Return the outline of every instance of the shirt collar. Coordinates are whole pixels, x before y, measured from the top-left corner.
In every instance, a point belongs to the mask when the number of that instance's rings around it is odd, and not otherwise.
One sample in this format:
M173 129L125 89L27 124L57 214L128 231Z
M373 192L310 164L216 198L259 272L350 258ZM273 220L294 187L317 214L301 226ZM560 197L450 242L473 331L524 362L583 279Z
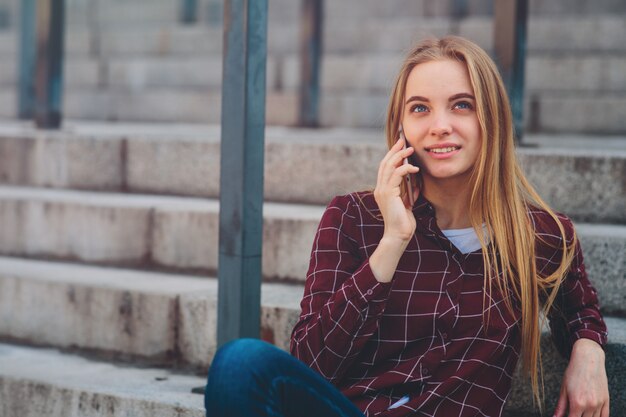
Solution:
M415 203L412 210L416 220L416 228L421 234L437 241L445 249L461 257L466 257L466 255L462 254L443 233L438 226L436 220L435 211L431 203L420 192L420 194Z
M420 193L412 208L413 213L418 217L424 217L428 215L434 215L434 210L432 204L428 201L422 193Z

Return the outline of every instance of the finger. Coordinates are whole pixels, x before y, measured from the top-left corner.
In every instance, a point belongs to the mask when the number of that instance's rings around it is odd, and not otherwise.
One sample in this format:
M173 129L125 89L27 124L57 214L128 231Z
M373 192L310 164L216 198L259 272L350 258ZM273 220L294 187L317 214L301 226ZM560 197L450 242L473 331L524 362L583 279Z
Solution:
M582 417L599 417L600 408L598 407L591 407L582 411Z
M414 151L413 148L408 148L405 150L401 150L392 155L386 162L385 166L382 167L380 175L380 182L384 184L389 182L390 178L394 173L397 168L401 166L414 166L409 163L404 164L405 159L409 157Z
M607 392L607 396L603 403L600 404L595 411L593 415L595 417L609 417L609 401L608 394Z
M402 165L394 169L394 170L387 182L379 186L379 190L381 193L381 197L386 195L391 198L401 197L399 196L406 197L406 194L402 196L402 185L405 180L406 182L406 176L410 174L414 174L419 168L413 166L407 165Z
M583 416L581 417L599 417L600 409L599 407L592 407L594 408L589 408L583 411L581 415Z
M401 165L395 168L389 177L377 185L374 191L375 197L379 205L383 200L394 199L402 195L401 185L407 175L416 173L420 168L410 165Z
M567 406L567 395L566 391L562 385L558 401L554 412L554 417L564 417L565 415L566 410Z
M608 400L603 406L602 409L600 416L603 417L609 417L609 411L610 405Z
M600 405L589 413L589 416L592 417L601 417L602 405L601 403Z
M415 174L419 171L419 167L407 164L403 164L395 168L392 172L389 178L386 183L390 187L399 187L403 181L406 181L406 176L411 174Z
M580 405L575 404L574 405L572 401L568 401L568 412L565 414L569 417L591 417L591 414L586 414L586 411L584 407Z
M405 140L400 139L392 146L383 158L379 164L377 183L381 183L381 179L382 173L387 164L387 163L392 156L403 148Z

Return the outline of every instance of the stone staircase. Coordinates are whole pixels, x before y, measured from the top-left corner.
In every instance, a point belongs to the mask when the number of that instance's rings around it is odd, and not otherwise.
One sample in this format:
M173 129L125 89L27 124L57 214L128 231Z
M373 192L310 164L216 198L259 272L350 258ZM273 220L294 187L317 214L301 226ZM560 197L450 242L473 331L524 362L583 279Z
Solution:
M221 4L219 0L199 0L199 22L185 26L178 22L179 0L68 0L67 14L65 114L74 119L118 121L220 123L221 51L222 47ZM625 134L626 124L623 115L626 108L626 3L616 0L538 1L531 1L528 34L526 125L530 131ZM340 126L377 128L382 122L390 85L403 56L413 41L424 36L454 33L473 39L490 51L493 45L492 1L480 0L468 1L468 14L462 18L453 18L452 2L417 0L408 2L404 0L372 1L343 0L326 4L321 90L321 124L328 127ZM294 125L297 121L297 91L299 83L298 39L300 1L269 0L267 88L267 123L274 125ZM0 10L4 9L9 21L0 32L0 117L15 117L17 0L0 0Z
M23 123L7 122L0 124L0 282L0 378L0 416L127 416L159 415L202 416L202 395L190 395L191 388L203 385L203 377L216 349L217 257L219 152L218 126L85 123L68 121L60 132L38 131ZM262 322L262 337L286 350L290 332L297 319L312 238L325 205L333 195L373 186L376 167L385 150L380 130L343 128L314 130L268 126L266 136ZM611 380L613 416L626 415L626 399L623 389L626 378L626 223L626 138L529 135L526 140L538 146L517 151L532 181L553 206L574 218L585 254L587 269L599 295L610 333L606 364ZM548 409L554 405L565 363L554 351L545 333L546 396ZM508 405L509 416L532 416L533 405L526 381L518 377ZM349 169L339 169L339 161L349 161Z
M202 396L190 392L201 385L216 348L217 252L219 173L221 54L221 1L199 0L199 23L188 25L179 24L177 0L103 0L68 0L65 75L65 112L70 118L59 132L41 132L15 120L17 0L0 0L0 119L0 200L0 379L0 417L79 416L203 416ZM297 117L299 1L270 0L266 147L262 311L262 337L285 350L298 314L311 243L322 211L332 196L374 186L376 167L385 150L380 129L393 76L412 41L423 36L454 33L471 38L487 49L492 49L492 1L469 0L467 17L455 19L447 2L423 0L346 0L326 2L325 54L323 60L321 117L325 130L292 129ZM626 3L620 0L531 0L528 47L525 142L539 146L517 151L530 179L549 203L575 220L591 279L596 286L610 332L607 360L612 399L611 416L626 416L626 80ZM565 364L543 334L547 413L554 406ZM507 417L535 416L527 383L518 376L507 407Z

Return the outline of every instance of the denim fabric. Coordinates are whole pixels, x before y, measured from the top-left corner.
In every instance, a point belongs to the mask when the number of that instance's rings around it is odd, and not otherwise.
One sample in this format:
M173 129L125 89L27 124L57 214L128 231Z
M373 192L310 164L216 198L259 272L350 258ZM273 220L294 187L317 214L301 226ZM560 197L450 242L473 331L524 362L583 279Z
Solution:
M342 393L306 365L287 353L267 343L254 339L240 339L224 345L217 353L210 368L205 395L205 405L207 417L335 417L364 417L363 413L356 408Z

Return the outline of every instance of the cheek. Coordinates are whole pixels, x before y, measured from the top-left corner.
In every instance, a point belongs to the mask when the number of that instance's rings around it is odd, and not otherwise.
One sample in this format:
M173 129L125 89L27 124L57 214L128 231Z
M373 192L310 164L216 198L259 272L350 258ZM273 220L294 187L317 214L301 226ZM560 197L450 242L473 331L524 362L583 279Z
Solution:
M416 147L421 142L424 135L424 128L418 123L413 122L407 124L403 126L405 136L411 146Z

